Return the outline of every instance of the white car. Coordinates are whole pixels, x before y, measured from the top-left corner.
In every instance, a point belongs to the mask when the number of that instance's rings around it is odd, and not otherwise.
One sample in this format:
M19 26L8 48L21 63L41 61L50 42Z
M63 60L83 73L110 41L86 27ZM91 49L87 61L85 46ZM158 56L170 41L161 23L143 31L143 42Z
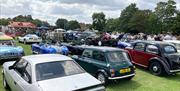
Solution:
M41 38L34 34L28 34L23 37L20 37L18 38L19 42L23 42L24 44L29 43L38 43L42 42L42 38Z
M37 55L25 56L20 59L20 61L12 62L7 62L3 64L3 84L5 88L11 87L9 88L13 91L72 91L76 90L85 91L105 91L105 87L101 84L102 83L86 72L74 61L69 57L58 54L40 54L42 55Z
M180 54L180 41L178 40L165 40L163 41L168 42L174 44Z

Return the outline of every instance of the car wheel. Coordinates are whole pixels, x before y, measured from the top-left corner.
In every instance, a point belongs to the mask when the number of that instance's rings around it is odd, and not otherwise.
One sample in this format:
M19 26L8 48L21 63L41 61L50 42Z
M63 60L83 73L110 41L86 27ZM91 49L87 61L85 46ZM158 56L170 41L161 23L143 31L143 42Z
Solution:
M106 78L104 74L102 73L98 73L97 78L100 82L101 80L101 83L105 84L107 79Z
M24 39L23 43L26 44L26 39Z
M4 76L4 73L3 76L3 86L5 89L9 89L9 86Z
M149 69L152 74L157 75L162 75L164 71L164 69L162 65L158 62L152 62L150 65Z

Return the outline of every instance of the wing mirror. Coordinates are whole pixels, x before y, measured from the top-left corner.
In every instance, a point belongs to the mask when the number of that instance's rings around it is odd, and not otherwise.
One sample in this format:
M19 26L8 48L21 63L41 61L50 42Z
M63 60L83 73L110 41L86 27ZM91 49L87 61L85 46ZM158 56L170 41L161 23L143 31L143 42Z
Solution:
M9 66L9 70L10 70L14 69L14 66Z

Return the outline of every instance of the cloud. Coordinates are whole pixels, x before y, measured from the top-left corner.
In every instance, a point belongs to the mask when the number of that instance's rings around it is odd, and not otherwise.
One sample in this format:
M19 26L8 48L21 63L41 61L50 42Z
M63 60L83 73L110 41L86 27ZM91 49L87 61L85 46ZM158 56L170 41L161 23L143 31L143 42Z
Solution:
M91 17L94 12L104 12L106 16L106 18L116 18L120 16L121 10L122 10L131 3L136 3L139 9L149 9L153 10L156 6L156 2L157 3L161 1L168 1L166 0L0 0L0 18L4 17L6 18L10 17L11 18L20 14L25 15L31 14L33 17L34 18L38 18L51 23L52 24L54 24L57 19L60 18L65 18L69 20L79 20L77 21L82 22L90 23L92 22L92 18ZM180 0L175 0L177 3L177 9L180 10Z
M74 7L68 7L58 6L54 6L52 7L51 8L50 13L53 14L60 15L58 14L67 15L77 15L85 13L78 8Z

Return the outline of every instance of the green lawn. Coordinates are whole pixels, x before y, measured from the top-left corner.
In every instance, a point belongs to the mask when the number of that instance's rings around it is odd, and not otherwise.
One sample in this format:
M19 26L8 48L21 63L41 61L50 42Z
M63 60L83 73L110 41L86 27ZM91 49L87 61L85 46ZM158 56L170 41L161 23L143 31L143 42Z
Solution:
M121 80L117 82L110 83L107 87L107 91L180 91L180 73L179 73L175 75L159 77L157 76L151 75L148 71L138 67L136 71L136 76L130 81ZM25 53L26 55L30 55L31 53L31 47L26 45L17 43L17 45L21 46L25 49ZM2 76L0 73L0 91L5 91L2 85ZM0 69L1 71L1 66Z

